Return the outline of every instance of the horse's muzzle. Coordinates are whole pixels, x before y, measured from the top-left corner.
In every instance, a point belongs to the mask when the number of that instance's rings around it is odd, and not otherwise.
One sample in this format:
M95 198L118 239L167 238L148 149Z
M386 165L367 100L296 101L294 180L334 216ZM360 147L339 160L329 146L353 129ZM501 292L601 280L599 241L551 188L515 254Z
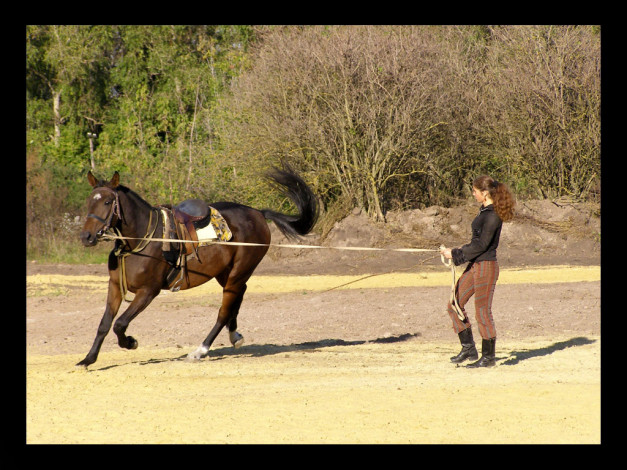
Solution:
M96 245L98 241L98 239L97 235L93 234L89 231L83 231L80 233L80 237L82 244L86 247L90 247Z

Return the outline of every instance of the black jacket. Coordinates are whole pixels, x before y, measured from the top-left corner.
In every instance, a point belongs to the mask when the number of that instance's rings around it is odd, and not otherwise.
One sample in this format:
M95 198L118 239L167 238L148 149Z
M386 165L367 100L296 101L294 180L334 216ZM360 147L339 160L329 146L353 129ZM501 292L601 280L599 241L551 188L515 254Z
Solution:
M502 221L495 211L493 205L480 208L480 212L471 224L472 232L472 238L469 244L464 245L460 248L453 248L452 253L453 262L456 266L467 262L488 261L497 261L496 252L499 242L502 225Z

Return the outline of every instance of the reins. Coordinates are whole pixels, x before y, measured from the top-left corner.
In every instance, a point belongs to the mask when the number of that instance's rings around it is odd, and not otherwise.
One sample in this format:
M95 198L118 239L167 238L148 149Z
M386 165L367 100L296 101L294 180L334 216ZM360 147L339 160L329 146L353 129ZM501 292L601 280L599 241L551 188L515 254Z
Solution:
M153 236L160 220L157 218L152 231L150 228L153 216L153 211L151 208L150 212L146 236L142 238L136 238L137 240L141 240L135 248L130 250L125 251L123 246L118 247L114 253L118 257L120 264L120 274L119 279L120 289L123 300L130 302L126 297L128 290L128 286L126 278L126 273L125 260L127 256L143 251L150 242L154 241ZM115 231L118 235L103 234L102 238L106 240L111 239L120 239L122 240L135 239L130 237L123 237L116 227L110 228Z
M403 248L350 247L340 247L312 245L274 244L267 244L244 242L225 242L212 239L186 240L175 239L155 238L152 237L156 229L158 221L151 233L143 238L124 237L120 234L116 235L105 234L101 237L106 240L142 240L146 243L138 250L137 248L130 252L123 253L123 256L127 256L135 252L143 250L148 243L153 242L197 243L204 243L216 245L228 245L258 247L272 247L296 249L326 249L356 251L380 251L403 252L413 253L420 252L439 252L439 249ZM449 258L448 262L440 253L441 262L451 270L452 282L450 302L461 321L464 321L465 317L456 297L455 293L456 281L456 272L454 263ZM332 290L379 274L373 274L328 290ZM123 290L124 299L126 294L127 290ZM122 257L122 268L124 271L123 262ZM150 229L150 221L148 226ZM121 277L125 278L125 274Z
M457 315L460 321L464 322L465 318L464 313L459 304L455 293L456 285L456 273L455 266L451 258L447 262L442 254L441 256L441 260L444 265L450 268L452 275L452 285L450 298L449 300Z
M150 228L153 216L153 209L150 210L146 236L142 238L123 237L118 227L112 226L113 215L117 216L119 222L122 220L118 191L106 186L100 186L94 189L107 191L113 194L115 198L110 212L106 219L104 219L92 213L87 214L87 218L94 218L105 225L99 230L100 238L107 240L110 239L129 240L133 239L141 241L134 249L124 251L126 246L119 246L114 253L118 258L120 263L120 274L119 278L120 288L123 300L130 302L126 297L128 290L128 286L126 278L126 273L125 258L129 255L143 251L152 240L159 222L158 216L152 231ZM110 230L114 231L117 235L111 235L107 233Z
M402 248L387 248L365 247L336 247L330 246L308 245L280 244L267 244L247 242L218 241L214 239L184 240L180 239L151 238L147 241L182 243L203 243L219 245L226 245L260 247L264 246L273 247L299 249L327 249L342 250L365 251L385 251L408 252L439 252L439 249ZM106 234L101 237L106 240L114 240L118 239L125 240L146 240L146 238L138 238L119 236Z

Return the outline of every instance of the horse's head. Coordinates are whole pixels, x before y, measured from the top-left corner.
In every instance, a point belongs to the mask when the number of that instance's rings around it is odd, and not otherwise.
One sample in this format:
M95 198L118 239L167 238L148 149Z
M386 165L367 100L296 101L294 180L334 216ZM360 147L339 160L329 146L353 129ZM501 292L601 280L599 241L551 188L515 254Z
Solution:
M87 247L96 245L99 239L114 223L114 217L120 218L120 210L118 192L116 189L119 184L119 175L117 170L109 182L102 181L98 181L90 171L87 176L90 185L94 188L87 201L87 218L80 236L83 245Z

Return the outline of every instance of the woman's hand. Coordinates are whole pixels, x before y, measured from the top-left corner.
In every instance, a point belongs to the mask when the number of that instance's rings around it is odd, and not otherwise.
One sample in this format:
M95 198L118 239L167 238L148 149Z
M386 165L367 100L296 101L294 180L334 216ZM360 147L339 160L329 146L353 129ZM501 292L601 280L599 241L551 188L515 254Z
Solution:
M440 254L444 256L447 259L452 259L452 255L451 251L452 249L441 246L440 249Z

